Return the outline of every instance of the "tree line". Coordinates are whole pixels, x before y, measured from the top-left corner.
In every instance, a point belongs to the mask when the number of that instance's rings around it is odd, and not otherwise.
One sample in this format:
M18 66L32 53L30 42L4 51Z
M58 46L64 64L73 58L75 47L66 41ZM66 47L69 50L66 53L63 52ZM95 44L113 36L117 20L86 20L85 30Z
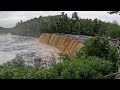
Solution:
M97 18L93 20L91 19L83 19L79 17L77 12L75 12L73 13L71 18L69 17L68 16L66 13L62 12L61 13L60 15L50 16L40 16L39 18L35 18L28 20L24 22L22 20L19 22L15 24L17 25L10 30L8 31L11 32L13 34L29 36L38 37L40 34L48 32L46 33L60 33L67 34L84 35L94 36L98 35L101 36L105 35L109 36L113 38L119 37L120 35L120 26L116 23L105 22L98 19Z

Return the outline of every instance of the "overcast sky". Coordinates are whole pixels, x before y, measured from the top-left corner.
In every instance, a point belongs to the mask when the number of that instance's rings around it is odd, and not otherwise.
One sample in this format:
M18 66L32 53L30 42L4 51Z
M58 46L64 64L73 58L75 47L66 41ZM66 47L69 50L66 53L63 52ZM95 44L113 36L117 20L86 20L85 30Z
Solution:
M25 21L33 18L36 17L42 16L55 15L61 14L61 12L63 12L63 11L4 11L0 11L0 27L10 28L15 26L16 23L21 20ZM79 17L82 18L86 18L93 19L97 18L103 21L112 22L114 20L116 20L120 25L120 15L115 15L117 14L111 15L106 12L108 11L76 11L78 14ZM74 12L76 12L74 11L64 11L66 13L67 13L70 18L72 14Z

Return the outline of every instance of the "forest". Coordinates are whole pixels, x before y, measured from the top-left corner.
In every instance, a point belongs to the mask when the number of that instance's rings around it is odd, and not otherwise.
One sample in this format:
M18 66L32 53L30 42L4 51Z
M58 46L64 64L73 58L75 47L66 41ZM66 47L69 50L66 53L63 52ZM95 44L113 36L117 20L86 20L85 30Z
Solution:
M102 21L98 19L97 18L93 20L91 19L83 19L79 17L77 12L75 12L73 13L71 18L67 16L69 15L65 14L67 13L61 12L61 15L49 16L44 16L46 17L41 16L38 18L34 18L30 20L28 20L24 22L21 20L20 22L16 23L16 26L12 28L8 28L6 31L4 28L0 28L1 29L3 30L0 30L0 33L4 32L5 33L9 32L13 34L21 35L26 36L39 37L40 35L41 34L46 32L49 33L58 33L69 34L82 35L97 36L95 35L101 36L106 35L104 36L109 36L113 38L119 37L120 36L119 32L120 34L120 27L116 21L111 22L113 23Z
M120 28L120 26L116 23L103 22L103 21L97 19L97 18L93 20L89 19L83 19L79 18L77 12L75 12L72 14L72 18L70 18L63 12L62 11L61 15L51 16L44 17L40 16L39 18L35 18L27 21L25 22L21 22L23 21L18 22L14 28L13 27L13 32L11 33L15 34L31 36L38 36L42 33L46 33L44 32L51 33L58 33L71 34L80 35L78 34L85 35L91 35L89 36L101 35L99 36L106 35L111 36L113 38L117 38L115 37L119 36Z

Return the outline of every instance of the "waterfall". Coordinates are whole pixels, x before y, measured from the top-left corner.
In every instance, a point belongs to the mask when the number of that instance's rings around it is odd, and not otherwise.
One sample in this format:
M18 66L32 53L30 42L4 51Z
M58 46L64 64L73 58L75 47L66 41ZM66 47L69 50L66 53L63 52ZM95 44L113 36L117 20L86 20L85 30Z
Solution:
M60 50L63 54L66 54L70 56L71 57L77 56L76 55L76 54L84 45L79 41L75 39L66 37L65 35L59 35L53 34L43 33L39 38L39 40L41 43L49 45L55 47Z

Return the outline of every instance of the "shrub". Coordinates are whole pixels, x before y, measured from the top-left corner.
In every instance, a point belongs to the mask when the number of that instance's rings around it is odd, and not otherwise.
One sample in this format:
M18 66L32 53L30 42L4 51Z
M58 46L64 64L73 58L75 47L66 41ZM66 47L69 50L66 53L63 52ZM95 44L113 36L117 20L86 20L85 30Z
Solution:
M48 70L44 69L41 69L37 67L38 68L34 67L18 67L6 66L8 67L4 67L0 69L0 79L49 79L51 74Z
M59 53L60 58L58 59L62 59L60 60L67 61L72 59L66 54Z
M115 68L114 69L114 65L113 63L108 61L102 60L96 57L82 57L78 59L74 59L70 61L65 61L65 62L53 65L52 69L51 67L51 72L54 73L54 77L53 75L54 78L65 79L95 79L102 78L102 76L108 74L112 72L114 72Z
M88 40L87 40L84 47L83 48L83 53L82 51L83 55L88 56L96 56L100 58L107 59L105 60L110 60L114 62L118 61L117 60L116 50L118 50L114 47L110 46L108 41L106 40L101 39L97 38L92 38Z
M76 59L66 60L57 64L52 64L54 65L50 67L52 68L46 69L47 68L42 68L42 69L38 67L29 67L31 66L24 67L23 65L19 66L13 65L15 64L11 65L4 65L0 67L0 79L102 79L102 76L109 74L115 71L117 69L114 66L114 64L112 62L103 60L104 59L100 59L97 57L90 56L88 57L83 57Z
M109 52L107 58L107 60L110 60L114 63L116 63L118 59L117 58L117 49L115 47L111 47L110 49L109 47Z

